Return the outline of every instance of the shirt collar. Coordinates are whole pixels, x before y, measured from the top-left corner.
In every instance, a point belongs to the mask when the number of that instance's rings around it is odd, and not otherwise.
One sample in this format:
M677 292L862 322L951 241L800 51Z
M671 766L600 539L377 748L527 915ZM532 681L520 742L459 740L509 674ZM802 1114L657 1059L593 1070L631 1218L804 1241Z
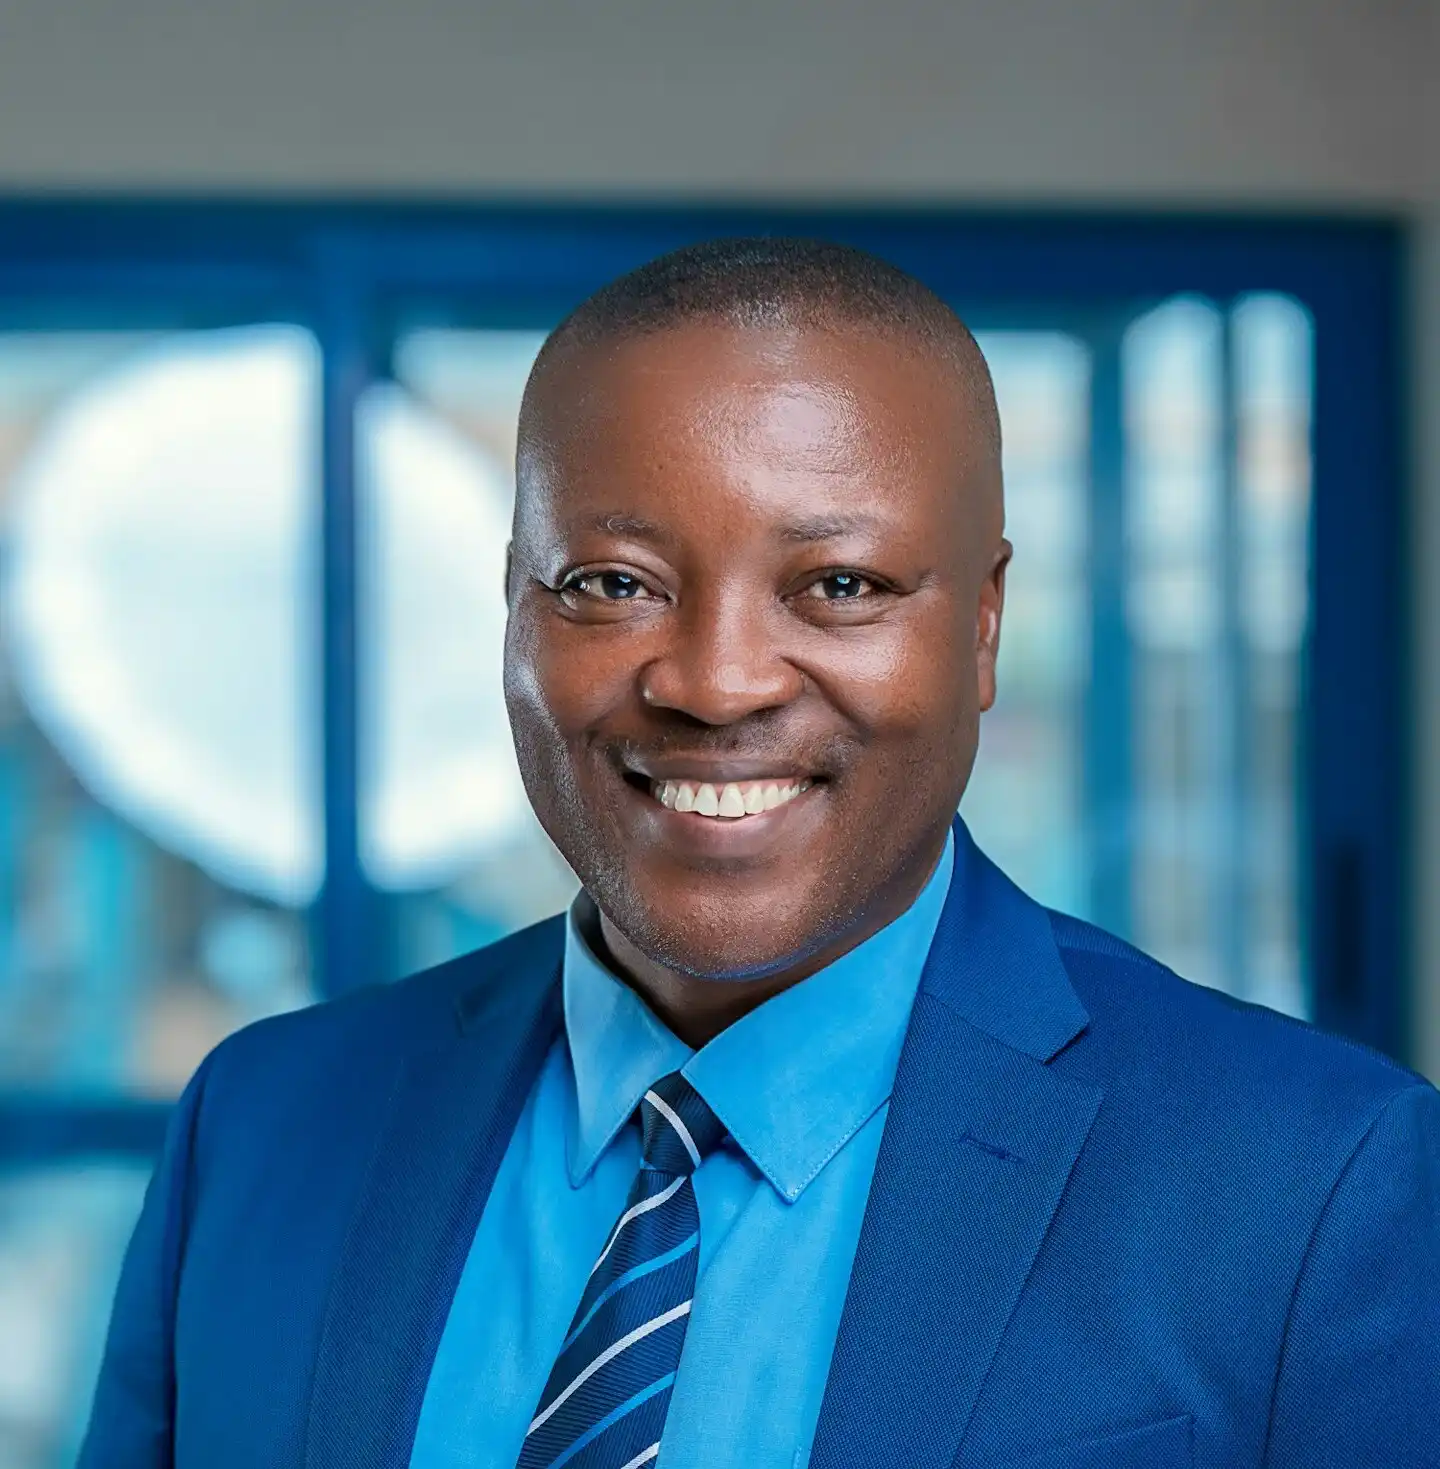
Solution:
M951 881L956 856L953 832L930 879L911 907L873 936L817 973L774 996L694 1052L661 1022L640 997L595 957L577 917L586 896L578 897L568 916L563 971L565 1022L577 1098L567 1148L570 1181L577 1188L628 1121L653 1081L679 1068L697 1089L740 1147L781 1196L792 1202L889 1097L918 985Z

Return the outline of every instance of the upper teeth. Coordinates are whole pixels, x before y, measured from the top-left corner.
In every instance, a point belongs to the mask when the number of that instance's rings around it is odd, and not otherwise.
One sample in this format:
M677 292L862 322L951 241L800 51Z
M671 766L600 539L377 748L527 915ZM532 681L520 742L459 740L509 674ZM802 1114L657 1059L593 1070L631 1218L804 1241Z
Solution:
M703 816L735 819L773 809L793 799L811 786L811 780L800 779L787 782L773 781L731 782L718 787L714 784L685 781L652 781L652 793L661 804L681 812L691 812Z

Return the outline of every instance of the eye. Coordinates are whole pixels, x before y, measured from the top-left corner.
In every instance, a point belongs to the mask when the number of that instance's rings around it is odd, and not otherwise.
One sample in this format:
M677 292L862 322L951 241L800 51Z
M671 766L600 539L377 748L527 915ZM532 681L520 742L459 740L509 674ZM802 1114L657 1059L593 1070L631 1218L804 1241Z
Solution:
M573 605L581 598L604 602L630 601L646 599L653 595L641 580L631 573L615 570L576 571L565 578L558 589L562 597Z
M804 594L825 601L851 601L874 595L878 589L875 583L855 572L842 570L826 573L808 586Z

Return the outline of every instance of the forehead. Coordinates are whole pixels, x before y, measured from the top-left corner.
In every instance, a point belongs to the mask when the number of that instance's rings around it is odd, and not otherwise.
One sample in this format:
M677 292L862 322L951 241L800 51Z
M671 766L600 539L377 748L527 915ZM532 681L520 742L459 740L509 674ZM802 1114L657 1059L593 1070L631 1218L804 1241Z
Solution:
M747 478L819 494L878 493L883 485L932 486L953 496L964 478L973 426L958 372L939 352L900 335L859 329L753 328L695 321L658 332L576 350L547 375L535 417L545 481L562 496L615 491L617 480L633 491L651 480L730 481Z

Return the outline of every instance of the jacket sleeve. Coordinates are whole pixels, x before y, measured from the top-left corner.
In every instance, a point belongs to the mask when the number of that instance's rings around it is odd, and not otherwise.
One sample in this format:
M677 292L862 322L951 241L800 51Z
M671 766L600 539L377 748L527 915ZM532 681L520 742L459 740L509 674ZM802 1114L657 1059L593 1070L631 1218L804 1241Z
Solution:
M1421 1083L1395 1095L1386 1104L1347 1163L1317 1223L1295 1291L1278 1369L1265 1465L1270 1469L1433 1469L1440 1461L1440 1092Z
M170 1119L159 1161L146 1192L139 1219L129 1244L116 1292L103 1359L88 1427L76 1469L170 1469L173 1459L174 1358L173 1353L174 1317L177 1285L193 1185L193 1158L198 1115L213 1053L196 1072Z

